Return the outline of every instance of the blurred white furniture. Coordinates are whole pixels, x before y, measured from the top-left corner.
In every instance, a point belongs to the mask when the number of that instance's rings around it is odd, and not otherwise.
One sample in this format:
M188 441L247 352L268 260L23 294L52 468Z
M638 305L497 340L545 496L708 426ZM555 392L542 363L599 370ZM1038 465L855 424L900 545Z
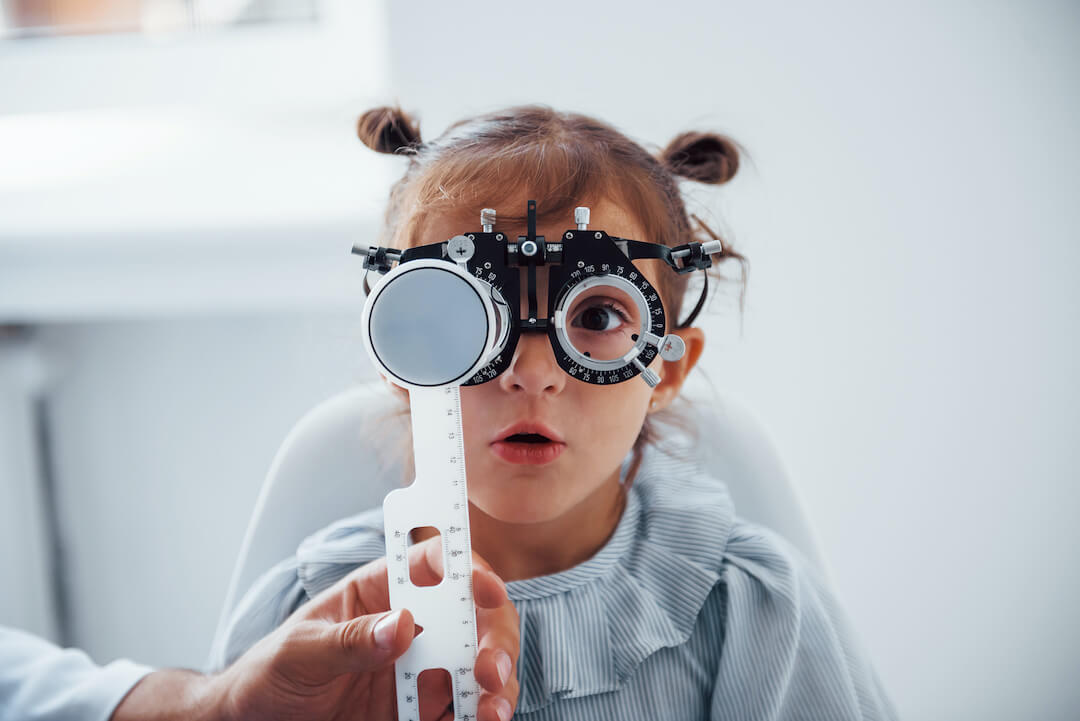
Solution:
M409 430L407 414L386 421L387 412L395 401L382 381L356 387L324 401L302 418L287 436L274 459L251 518L230 584L218 628L219 636L235 604L262 573L290 555L305 537L334 521L381 504L386 493L404 484L396 441ZM782 534L827 575L814 535L797 494L777 454L759 423L734 401L703 387L685 389L683 395L696 400L686 409L693 417L694 427L708 430L693 449L703 465L729 486L739 516L763 524Z

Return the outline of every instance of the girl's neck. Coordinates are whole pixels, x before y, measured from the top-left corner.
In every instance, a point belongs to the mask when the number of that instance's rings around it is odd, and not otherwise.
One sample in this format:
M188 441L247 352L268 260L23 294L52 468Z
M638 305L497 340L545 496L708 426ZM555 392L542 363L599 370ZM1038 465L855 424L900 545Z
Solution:
M491 517L470 503L470 521L473 550L486 560L504 581L518 580L556 573L580 564L597 553L612 535L621 517L625 505L626 495L619 481L619 472L617 468L615 473L592 494L560 517L540 523L524 524L506 523Z

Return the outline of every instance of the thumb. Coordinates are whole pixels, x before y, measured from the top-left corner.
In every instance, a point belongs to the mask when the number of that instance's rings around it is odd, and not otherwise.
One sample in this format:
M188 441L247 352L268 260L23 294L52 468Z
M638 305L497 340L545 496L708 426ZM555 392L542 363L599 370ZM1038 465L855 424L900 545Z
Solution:
M340 623L325 625L322 631L295 645L297 655L308 672L330 679L343 674L372 671L390 664L403 654L409 647L414 636L414 620L409 610L402 610L362 616Z

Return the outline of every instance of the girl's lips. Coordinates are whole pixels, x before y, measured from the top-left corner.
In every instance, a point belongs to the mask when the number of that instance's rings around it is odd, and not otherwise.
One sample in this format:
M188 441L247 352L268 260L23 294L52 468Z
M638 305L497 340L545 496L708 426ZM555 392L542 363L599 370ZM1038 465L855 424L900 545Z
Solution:
M496 455L508 462L518 464L540 465L550 463L560 456L566 444L552 441L540 443L509 442L500 440L492 443L491 448Z
M546 424L538 420L521 420L503 429L496 434L492 441L505 441L509 436L517 434L538 434L544 436L554 442L559 443L564 443L563 439L556 431Z

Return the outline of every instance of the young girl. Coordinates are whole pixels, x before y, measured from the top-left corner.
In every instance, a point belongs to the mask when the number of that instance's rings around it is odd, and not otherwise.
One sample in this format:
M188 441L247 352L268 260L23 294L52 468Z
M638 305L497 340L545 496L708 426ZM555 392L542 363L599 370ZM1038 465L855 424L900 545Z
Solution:
M704 348L704 333L682 309L687 280L659 261L634 261L659 291L670 322L687 347L681 360L652 363L661 380L654 388L637 379L603 387L580 381L562 371L544 334L522 334L508 369L487 383L461 388L473 548L505 582L520 619L520 654L512 660L517 679L516 716L533 719L879 719L896 715L830 594L797 552L776 534L739 519L723 483L672 452L652 416L670 408ZM434 141L422 142L416 123L397 108L378 108L360 117L359 135L371 149L406 157L409 169L391 191L382 246L409 247L443 240L477 227L481 207L496 208L498 229L511 237L524 233L526 199L537 200L537 234L553 239L572 226L574 206L591 207L590 226L618 237L675 245L718 238L698 218L692 227L677 184L679 178L714 184L726 183L738 170L738 148L723 135L682 133L655 157L616 130L592 118L529 105L459 121ZM380 508L338 522L304 541L295 555L270 571L239 605L222 644L220 663L228 663L310 598L358 566L384 555ZM622 321L614 311L605 311L604 327L618 331ZM539 308L546 307L545 273L538 275ZM523 443L518 434L541 434L545 443ZM725 244L722 258L745 261Z

